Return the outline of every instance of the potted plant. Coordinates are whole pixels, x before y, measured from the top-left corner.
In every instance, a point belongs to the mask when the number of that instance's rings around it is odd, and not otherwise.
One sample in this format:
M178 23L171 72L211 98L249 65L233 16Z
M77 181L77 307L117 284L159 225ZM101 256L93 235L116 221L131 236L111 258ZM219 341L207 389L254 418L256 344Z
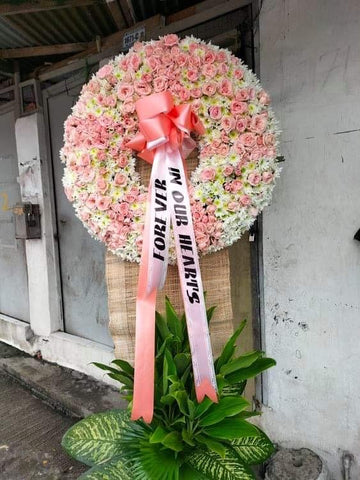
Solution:
M273 359L264 357L263 351L254 351L240 355L236 354L236 342L247 322L243 321L225 345L221 354L215 361L220 402L214 404L208 397L198 405L195 394L190 349L184 316L178 316L170 302L166 300L166 315L156 314L155 400L153 421L149 425L141 421L132 422L128 410L113 410L92 415L72 426L65 434L62 444L70 456L92 467L79 478L90 480L244 480L255 479L251 466L265 461L274 451L273 445L265 433L247 420L260 413L250 410L250 404L242 395L248 379L256 376L276 363ZM134 368L125 360L114 360L111 366L94 364L105 371L109 376L122 384L120 391L131 406ZM208 321L210 321L214 311L214 306L207 311Z

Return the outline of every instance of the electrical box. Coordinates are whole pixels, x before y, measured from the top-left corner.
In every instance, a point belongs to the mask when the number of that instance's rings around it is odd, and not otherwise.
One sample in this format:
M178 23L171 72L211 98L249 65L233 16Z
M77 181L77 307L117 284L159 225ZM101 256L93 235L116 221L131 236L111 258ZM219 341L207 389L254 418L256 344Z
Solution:
M15 219L15 239L41 239L41 233L40 209L38 204L25 203L23 204L19 204L13 207L13 211Z

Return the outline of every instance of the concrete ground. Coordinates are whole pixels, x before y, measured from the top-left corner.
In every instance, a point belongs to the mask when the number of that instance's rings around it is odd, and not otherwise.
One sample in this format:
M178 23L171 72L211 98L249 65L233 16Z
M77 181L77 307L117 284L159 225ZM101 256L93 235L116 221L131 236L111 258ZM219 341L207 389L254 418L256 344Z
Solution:
M80 418L94 412L114 408L120 408L124 406L120 401L118 393L111 387L101 382L96 381L82 374L32 358L13 348L0 343L0 480L31 480L35 479L56 480L76 479L88 468L68 457L61 447L61 438L68 428Z

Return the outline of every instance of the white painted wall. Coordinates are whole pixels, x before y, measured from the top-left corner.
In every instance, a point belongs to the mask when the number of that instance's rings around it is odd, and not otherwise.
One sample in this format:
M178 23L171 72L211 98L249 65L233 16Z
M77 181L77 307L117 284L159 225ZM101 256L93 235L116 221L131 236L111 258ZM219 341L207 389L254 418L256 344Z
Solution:
M360 243L352 239L360 224L360 2L356 0L264 0L260 18L260 67L262 84L271 94L274 107L282 126L282 152L286 159L282 176L276 188L273 203L264 213L264 292L265 324L264 341L267 354L277 359L279 365L267 374L265 390L268 405L262 419L262 424L274 440L286 446L308 447L319 453L326 461L335 480L341 479L341 455L345 449L356 457L351 479L360 479Z

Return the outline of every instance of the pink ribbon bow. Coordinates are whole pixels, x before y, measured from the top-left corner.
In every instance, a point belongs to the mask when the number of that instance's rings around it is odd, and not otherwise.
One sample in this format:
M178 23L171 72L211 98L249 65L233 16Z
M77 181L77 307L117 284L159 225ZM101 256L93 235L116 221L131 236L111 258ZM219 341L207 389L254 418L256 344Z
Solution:
M183 160L195 147L197 143L189 136L192 131L200 134L204 133L204 128L197 116L192 112L190 104L174 106L172 96L168 91L144 97L136 102L140 132L126 146L139 152L140 157L152 164L150 183L143 238L136 306L135 370L133 403L131 419L135 420L142 417L144 421L150 423L153 416L154 391L155 320L156 294L164 285L167 270L170 232L170 224L172 224L181 286L191 350L197 400L200 402L207 396L217 403L217 391L202 283Z

